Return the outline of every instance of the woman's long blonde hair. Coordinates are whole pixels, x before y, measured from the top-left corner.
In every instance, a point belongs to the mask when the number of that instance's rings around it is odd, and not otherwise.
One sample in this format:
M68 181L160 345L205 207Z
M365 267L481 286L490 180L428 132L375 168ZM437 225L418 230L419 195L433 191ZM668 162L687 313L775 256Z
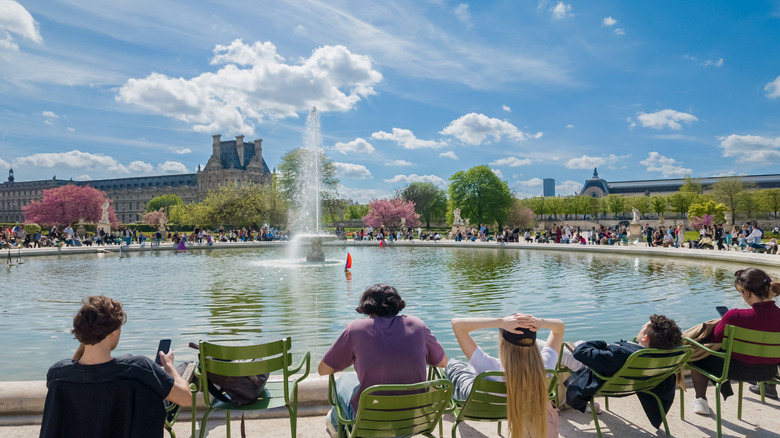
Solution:
M500 360L504 369L507 391L507 418L510 438L541 437L547 437L547 426L546 415L548 400L546 370L539 350L535 344L529 347L522 347L511 344L499 336L499 350Z

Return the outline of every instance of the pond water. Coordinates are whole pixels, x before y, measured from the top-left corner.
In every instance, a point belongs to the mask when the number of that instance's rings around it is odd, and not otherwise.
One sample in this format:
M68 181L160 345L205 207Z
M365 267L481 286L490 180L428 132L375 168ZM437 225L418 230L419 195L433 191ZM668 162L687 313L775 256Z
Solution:
M733 287L733 273L743 265L664 258L522 250L514 248L431 248L359 246L355 247L325 246L325 264L308 264L287 258L285 247L132 253L120 259L118 254L52 256L28 258L23 264L0 270L0 344L5 351L0 357L0 369L5 380L44 380L47 368L59 359L70 357L78 344L69 332L82 296L104 294L122 301L128 316L116 354L132 353L154 356L159 338L172 338L177 361L195 359L197 353L185 346L201 339L253 344L291 335L296 364L302 351L312 352L312 370L348 321L360 317L354 309L363 290L374 283L394 284L408 305L402 313L422 317L452 357L461 355L448 321L455 316L502 316L519 311L566 321L565 340L633 338L651 313L660 313L674 318L683 329L717 316L714 306L746 307ZM490 330L475 333L475 337L494 355L497 349L497 335ZM342 266L349 250L354 262L349 278Z

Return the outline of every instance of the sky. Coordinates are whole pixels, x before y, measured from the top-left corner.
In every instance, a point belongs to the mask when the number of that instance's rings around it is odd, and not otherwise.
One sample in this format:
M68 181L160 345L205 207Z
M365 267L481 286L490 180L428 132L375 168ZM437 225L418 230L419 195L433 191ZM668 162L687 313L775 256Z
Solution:
M412 182L431 182L444 189L453 173L486 164L520 197L540 196L543 178L555 178L557 195L575 195L597 167L600 176L608 181L780 173L780 3L765 1L507 1L387 0L383 2L327 0L255 1L83 0L0 0L0 182L12 167L17 181L57 178L79 180L191 173L210 158L213 133L225 140L243 134L247 141L262 138L265 161L272 170L287 151L302 146L306 117L313 106L320 112L322 147L337 167L341 196L361 203L388 197Z

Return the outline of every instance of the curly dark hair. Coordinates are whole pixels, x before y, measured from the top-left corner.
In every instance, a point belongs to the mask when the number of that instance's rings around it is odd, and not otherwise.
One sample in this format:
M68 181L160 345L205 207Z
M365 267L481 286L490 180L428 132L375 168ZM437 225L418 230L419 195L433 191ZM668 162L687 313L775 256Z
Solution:
M648 337L648 344L650 348L667 349L672 349L682 345L682 332L674 320L670 319L663 315L654 314L650 318L650 325L646 333Z
M754 268L750 268L742 270L736 271L734 283L735 287L741 288L762 299L765 299L771 296L775 296L780 295L780 283L772 281L771 277L767 273L760 269Z
M126 321L127 317L120 302L114 299L103 296L89 296L82 299L82 307L74 317L72 332L77 340L87 345L93 345L98 343L123 325Z
M357 312L368 315L385 316L392 316L396 315L405 308L405 303L396 289L390 285L382 284L376 284L367 288L364 292L356 309Z

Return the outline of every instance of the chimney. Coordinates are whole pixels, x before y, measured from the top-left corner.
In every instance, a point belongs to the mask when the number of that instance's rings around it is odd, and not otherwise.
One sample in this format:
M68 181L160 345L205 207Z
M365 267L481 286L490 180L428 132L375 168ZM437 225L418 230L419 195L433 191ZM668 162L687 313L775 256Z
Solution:
M237 135L236 138L236 152L238 156L239 163L242 168L245 166L244 159L244 141L243 143L244 136L242 135Z
M262 139L256 139L255 141L254 139L255 151L255 156L261 165L262 167L262 162L263 158L262 153Z
M221 136L220 134L214 134L213 136L212 134L213 142L213 152L212 156L216 158L218 162L222 163L221 162L221 144L220 140Z

